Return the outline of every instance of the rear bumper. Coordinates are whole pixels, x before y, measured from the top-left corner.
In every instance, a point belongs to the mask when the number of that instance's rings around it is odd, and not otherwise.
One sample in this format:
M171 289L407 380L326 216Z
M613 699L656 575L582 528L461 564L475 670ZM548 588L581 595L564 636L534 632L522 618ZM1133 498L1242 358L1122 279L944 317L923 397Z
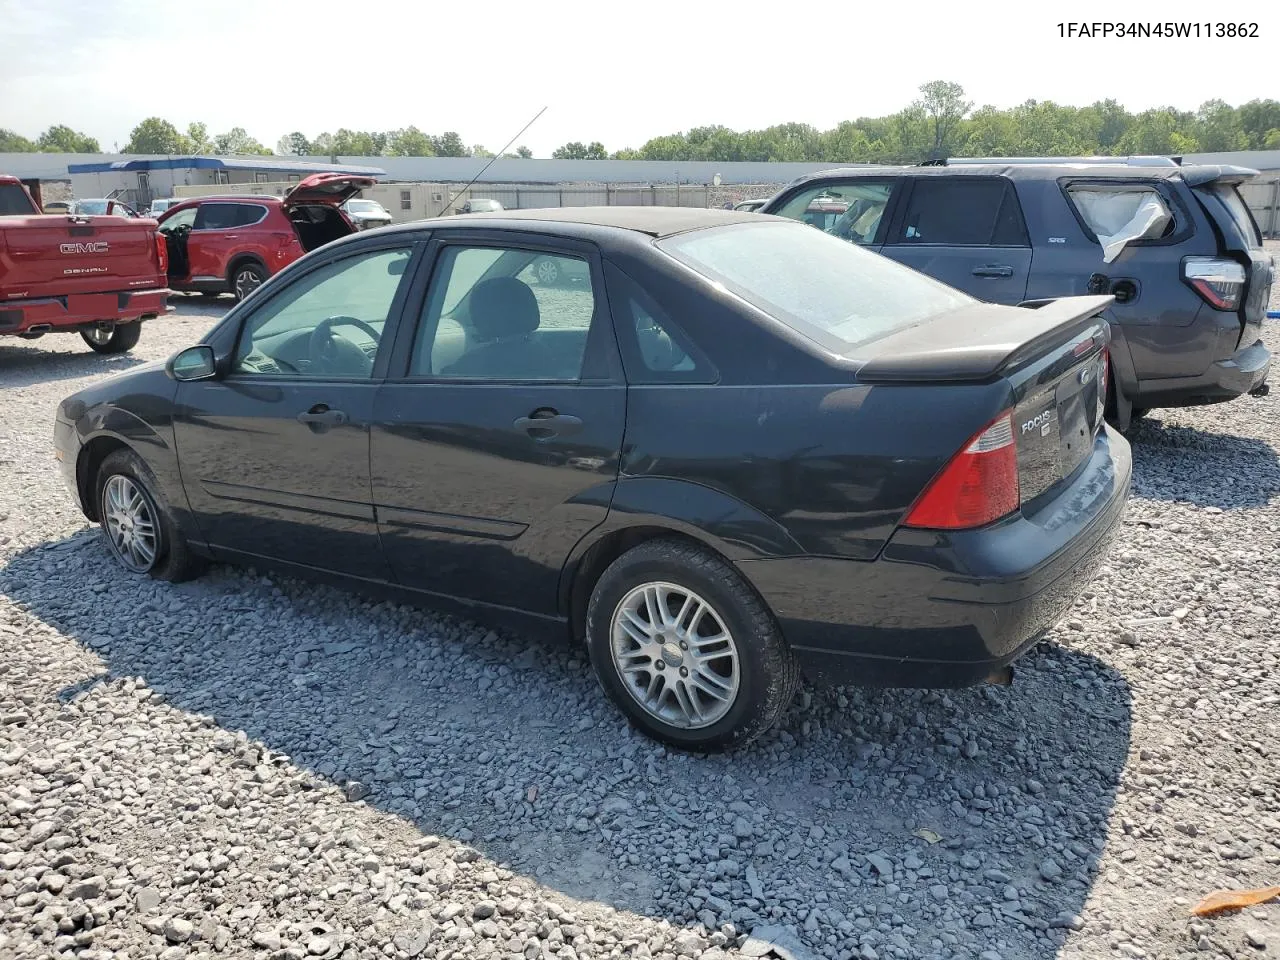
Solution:
M1238 350L1230 357L1213 363L1204 374L1194 377L1145 380L1140 382L1137 395L1132 398L1135 405L1143 407L1192 405L1220 402L1236 398L1253 390L1266 381L1271 361L1271 353L1260 339Z
M160 315L165 312L169 291L166 287L126 291L69 295L65 296L0 302L0 335L23 334L37 327L43 332L54 330L74 331L84 325L97 322L128 322Z
M772 608L807 677L818 683L914 687L956 687L974 684L1018 657L1043 636L1095 576L1119 527L1130 485L1132 464L1128 443L1109 428L1096 440L1094 451L1065 491L1030 517L1020 514L981 530L950 533L900 528L875 562L809 557L742 561L738 565Z

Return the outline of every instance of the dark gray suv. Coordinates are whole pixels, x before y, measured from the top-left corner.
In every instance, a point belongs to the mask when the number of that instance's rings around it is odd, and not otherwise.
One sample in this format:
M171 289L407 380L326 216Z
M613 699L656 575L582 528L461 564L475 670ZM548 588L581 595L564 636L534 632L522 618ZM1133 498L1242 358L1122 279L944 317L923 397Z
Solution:
M989 302L1020 304L1079 294L1111 293L1117 299L1107 316L1112 326L1113 419L1122 429L1152 406L1185 406L1229 400L1248 392L1265 392L1271 356L1260 337L1274 271L1274 259L1263 247L1259 229L1235 187L1258 173L1239 167L1181 165L1167 158L944 161L909 167L863 167L825 171L794 181L759 211L803 220L814 198L835 199L848 205L825 231L870 248Z

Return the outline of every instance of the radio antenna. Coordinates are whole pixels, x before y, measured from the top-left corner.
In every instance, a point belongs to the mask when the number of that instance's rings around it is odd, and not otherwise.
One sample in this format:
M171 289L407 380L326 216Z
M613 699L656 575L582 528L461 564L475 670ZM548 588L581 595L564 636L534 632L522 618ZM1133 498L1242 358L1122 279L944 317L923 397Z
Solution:
M453 201L477 182L495 161L504 154L509 147L546 111L547 107L545 106L514 135L463 188L450 196L444 207L445 212L452 206Z

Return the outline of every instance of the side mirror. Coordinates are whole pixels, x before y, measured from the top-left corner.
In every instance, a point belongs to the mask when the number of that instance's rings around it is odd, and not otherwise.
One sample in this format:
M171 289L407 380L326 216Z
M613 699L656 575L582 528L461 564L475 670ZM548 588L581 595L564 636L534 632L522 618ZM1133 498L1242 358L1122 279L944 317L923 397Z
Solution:
M212 347L205 345L198 345L184 350L171 357L166 364L166 373L175 381L195 381L216 377L216 357Z

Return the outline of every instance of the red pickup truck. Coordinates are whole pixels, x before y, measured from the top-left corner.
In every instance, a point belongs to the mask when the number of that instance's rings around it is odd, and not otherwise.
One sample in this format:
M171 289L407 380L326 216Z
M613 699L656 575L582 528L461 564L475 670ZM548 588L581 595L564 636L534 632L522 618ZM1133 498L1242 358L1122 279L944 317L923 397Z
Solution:
M163 314L167 308L167 248L154 219L125 219L117 216L42 215L20 180L0 174L0 334L33 339L53 332L78 332L92 349L100 353L121 353L133 347L139 340L141 322Z

